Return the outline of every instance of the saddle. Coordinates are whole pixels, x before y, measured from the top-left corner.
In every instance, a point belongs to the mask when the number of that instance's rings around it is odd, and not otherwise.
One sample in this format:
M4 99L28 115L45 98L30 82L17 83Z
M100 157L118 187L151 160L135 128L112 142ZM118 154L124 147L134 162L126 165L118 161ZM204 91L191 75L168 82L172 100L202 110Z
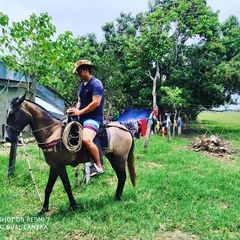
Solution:
M105 125L101 127L93 140L93 141L96 145L98 147L100 158L101 164L103 164L102 154L102 150L105 150L109 149L110 135L109 133L106 125ZM83 145L80 150L76 153L75 161L70 165L74 167L76 166L80 163L92 162L91 156L85 146Z
M99 150L100 159L102 164L103 164L102 155L102 150L108 150L110 147L110 143L111 137L108 128L111 127L116 127L126 131L129 131L126 127L117 123L113 122L105 124L101 126L93 141L97 146ZM76 153L76 155L75 160L71 162L71 166L75 167L76 166L81 163L92 162L90 155L84 145L81 145L80 151L79 149ZM62 145L64 145L62 138L46 143L40 143L37 145L45 151L53 151L57 152L62 150ZM79 144L79 141L82 141L81 137L79 136L79 132L75 125L73 124L67 136L68 140L68 141L71 145L75 145ZM69 123L67 121L63 121L65 122L62 122L62 131L61 135L63 136L64 131L66 127Z
M102 165L103 165L102 152L102 150L109 150L110 148L110 144L111 136L109 132L108 128L112 127L116 127L129 132L129 130L124 126L114 122L110 122L112 123L103 124L105 125L101 126L93 141L97 146L99 150L100 160ZM92 162L90 155L84 145L83 145L81 149L77 152L75 160L72 165L72 166L76 166L80 163Z

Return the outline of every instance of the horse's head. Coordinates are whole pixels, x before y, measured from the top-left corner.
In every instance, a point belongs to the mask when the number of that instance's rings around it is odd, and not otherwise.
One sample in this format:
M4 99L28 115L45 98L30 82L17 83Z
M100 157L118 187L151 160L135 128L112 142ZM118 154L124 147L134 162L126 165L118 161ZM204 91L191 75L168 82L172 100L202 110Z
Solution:
M25 93L22 97L22 95L13 99L11 102L11 104L7 112L6 123L6 128L7 132L6 141L8 141L12 143L16 143L18 141L18 137L20 133L28 123L26 120L26 114L21 108L21 106L23 102L25 99Z

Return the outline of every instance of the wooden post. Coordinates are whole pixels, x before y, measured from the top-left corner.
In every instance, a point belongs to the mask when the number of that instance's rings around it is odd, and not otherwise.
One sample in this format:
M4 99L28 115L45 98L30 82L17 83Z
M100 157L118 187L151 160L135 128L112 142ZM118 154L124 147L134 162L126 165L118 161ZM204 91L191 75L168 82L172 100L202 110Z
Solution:
M19 135L21 143L22 143L26 158L27 162L30 175L32 179L33 183L35 187L35 189L41 204L43 203L41 202L43 202L38 189L36 182L34 178L33 171L32 173L32 168L30 164L30 160L29 160L27 151L26 150L26 146L22 137L22 133L19 134L21 135Z
M153 121L148 119L147 122L147 128L145 137L144 146L145 151L148 147L149 141L149 140L151 132L151 124L152 126L151 121Z

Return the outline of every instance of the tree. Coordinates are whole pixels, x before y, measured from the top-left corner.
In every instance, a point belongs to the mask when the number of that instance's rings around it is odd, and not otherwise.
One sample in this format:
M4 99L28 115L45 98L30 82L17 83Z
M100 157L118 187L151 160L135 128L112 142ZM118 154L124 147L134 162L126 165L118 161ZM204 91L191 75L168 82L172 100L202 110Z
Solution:
M33 90L32 99L35 98L37 81L45 85L45 86L49 86L61 93L64 97L68 98L69 91L65 91L68 82L74 78L68 74L71 73L74 66L73 62L79 56L79 50L77 47L77 40L73 38L71 32L66 32L62 34L54 41L53 38L56 31L56 27L52 25L50 16L46 13L43 13L38 16L35 14L30 15L30 19L19 22L13 22L12 27L8 26L7 17L2 14L1 21L2 30L1 43L2 43L0 47L2 54L2 60L8 67L16 72L21 72L32 79Z
M0 49L1 53L4 53L4 51L7 46L6 42L7 40L7 34L6 34L8 30L9 19L8 16L1 12L0 13L0 27L1 31L0 38Z
M225 91L223 82L219 78L219 74L213 69L221 63L220 56L224 55L225 47L221 39L221 30L217 15L206 5L206 1L200 0L194 0L190 1L182 0L168 0L162 1L156 0L154 4L150 5L149 13L145 15L142 27L138 36L127 40L125 55L125 59L131 67L141 66L142 71L146 72L149 78L153 80L152 90L153 104L153 109L163 96L161 90L161 86L167 86L174 90L176 86L183 90L182 98L184 96L187 103L197 106L196 111L199 111L203 106L207 107L220 104L226 99Z
M116 59L114 53L110 50L106 52L104 52L102 56L101 54L100 60L98 64L98 75L102 81L104 85L105 91L106 100L105 103L106 109L108 110L105 115L106 115L106 119L110 119L120 111L128 106L127 100L124 89L124 84L125 78L124 74L119 70L121 69L120 64Z
M105 39L101 43L97 42L95 34L73 38L72 33L67 32L53 39L56 28L51 24L51 19L47 14L31 15L30 20L26 20L20 23L14 23L12 27L8 27L8 17L0 13L0 25L2 34L0 38L2 57L9 67L17 71L21 71L44 84L52 87L58 91L67 99L72 102L76 99L76 93L80 80L71 73L75 62L80 58L86 58L97 64L96 74L103 82L105 87L106 101L108 108L107 116L128 107L161 109L175 107L169 97L178 99L183 111L188 111L194 117L203 108L209 108L231 101L232 94L240 92L239 70L240 38L239 20L232 15L225 23L220 24L218 20L218 12L213 12L207 5L205 0L156 0L149 2L149 11L145 13L139 13L134 17L129 13L120 13L115 22L106 23L102 28L104 32Z
M113 109L113 113L114 113L123 109L131 107L138 104L137 99L139 92L143 87L136 89L133 81L139 82L140 78L139 76L145 74L140 71L140 72L135 69L129 68L126 63L124 59L125 41L132 36L136 36L137 33L141 24L141 13L136 18L132 17L131 13L126 14L124 13L120 13L120 16L117 18L116 23L112 22L105 24L102 28L104 32L105 40L101 44L102 52L101 56L102 62L102 68L101 73L103 77L102 79L105 79L106 92L109 104ZM105 63L106 67L103 66Z
M224 94L226 97L225 101L228 103L232 101L231 95L240 93L240 37L239 39L240 33L240 24L238 19L234 16L230 16L221 26L222 33L222 37L221 39L222 43L225 48L224 55L223 53L221 57L221 61L216 69L216 74L220 80L223 86L224 90Z
M163 97L161 99L160 104L166 107L166 109L173 109L175 113L176 113L186 106L187 105L186 100L182 95L183 94L183 90L182 90L177 87L173 88L175 89L166 86L162 86L161 89Z

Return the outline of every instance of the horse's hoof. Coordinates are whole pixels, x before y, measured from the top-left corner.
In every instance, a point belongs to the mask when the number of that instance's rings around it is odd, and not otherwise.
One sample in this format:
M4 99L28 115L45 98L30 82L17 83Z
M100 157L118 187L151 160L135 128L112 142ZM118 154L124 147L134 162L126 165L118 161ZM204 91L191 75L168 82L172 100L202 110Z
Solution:
M115 201L121 201L122 200L120 196L115 196Z
M71 209L74 211L78 210L77 209L77 204L73 205L72 204Z
M42 215L46 214L44 213L49 211L48 208L43 207L39 213L38 212L38 216L44 216Z

